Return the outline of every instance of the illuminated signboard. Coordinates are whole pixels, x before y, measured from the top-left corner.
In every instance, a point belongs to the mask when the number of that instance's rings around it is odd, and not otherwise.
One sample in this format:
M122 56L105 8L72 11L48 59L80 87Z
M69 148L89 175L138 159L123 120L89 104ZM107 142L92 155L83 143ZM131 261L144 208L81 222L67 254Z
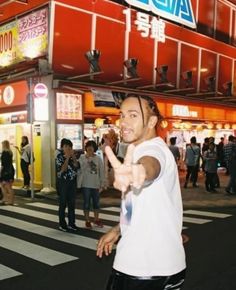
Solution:
M190 111L188 106L182 105L173 105L172 110L172 114L173 116L190 117L198 117L198 112L196 111Z
M191 0L164 0L166 1L160 0L126 0L127 3L136 7L144 10L153 12L155 14L165 18L185 25L192 28L196 28L196 24L193 13L191 2Z
M48 12L47 8L44 8L29 14L16 20L6 24L0 27L0 67L3 67L17 63L26 59L27 58L32 59L47 54L48 42Z

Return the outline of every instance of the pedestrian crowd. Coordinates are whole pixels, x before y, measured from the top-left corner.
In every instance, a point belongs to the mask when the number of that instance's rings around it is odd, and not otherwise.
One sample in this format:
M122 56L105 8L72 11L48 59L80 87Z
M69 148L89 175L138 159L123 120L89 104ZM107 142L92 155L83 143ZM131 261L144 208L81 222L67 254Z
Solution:
M190 144L187 145L184 160L186 167L186 173L185 182L183 187L187 188L190 182L193 187L199 187L197 183L199 171L202 170L205 175L205 188L207 192L216 193L218 188L220 187L220 180L218 174L218 167L225 168L226 173L229 177L228 183L225 189L227 195L235 195L236 193L236 139L233 135L229 135L225 143L225 138L221 137L219 144L215 144L215 137L206 137L202 146L198 143L196 137L192 136L190 139ZM177 163L180 158L179 148L175 144L176 137L170 137L170 143L169 148L173 154Z

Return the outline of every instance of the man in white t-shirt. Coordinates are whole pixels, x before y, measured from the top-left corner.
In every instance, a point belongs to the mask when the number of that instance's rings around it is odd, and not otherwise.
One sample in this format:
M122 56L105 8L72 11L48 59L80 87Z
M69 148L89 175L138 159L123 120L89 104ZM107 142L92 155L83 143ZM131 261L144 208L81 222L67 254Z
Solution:
M111 253L113 245L120 239L118 243L112 272L109 279L106 290L150 290L181 289L184 281L186 264L181 234L182 226L182 202L177 167L173 155L163 140L156 136L156 128L162 119L155 102L149 96L127 95L121 106L121 132L124 142L131 144L128 148L124 163L120 162L109 147L105 149L108 158L114 170L114 187L122 191L122 198L120 223L99 239L97 250L97 256L102 257L104 252L106 256Z

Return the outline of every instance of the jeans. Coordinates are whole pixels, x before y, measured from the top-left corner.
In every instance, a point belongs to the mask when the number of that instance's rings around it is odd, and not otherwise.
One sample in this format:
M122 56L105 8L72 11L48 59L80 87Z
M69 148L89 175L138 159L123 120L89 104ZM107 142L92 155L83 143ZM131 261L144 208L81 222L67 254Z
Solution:
M83 187L81 188L82 192L84 201L83 205L83 209L87 211L91 210L90 209L90 204L91 198L93 203L93 208L94 210L98 210L100 208L99 201L99 193L98 189L94 188L87 188Z
M68 223L71 227L75 225L75 207L76 187L76 180L68 180L60 179L58 180L59 198L59 222L60 226L64 227L67 225L65 219L65 212L67 206L68 208Z
M108 282L106 290L165 290L169 289L174 290L180 290L184 282L185 274L185 270L182 271L174 275L170 276L165 276L143 277L136 277L124 274L113 269Z
M23 176L24 182L24 186L29 186L30 184L30 180L29 167L29 163L27 162L23 159L21 159L21 163L20 163Z

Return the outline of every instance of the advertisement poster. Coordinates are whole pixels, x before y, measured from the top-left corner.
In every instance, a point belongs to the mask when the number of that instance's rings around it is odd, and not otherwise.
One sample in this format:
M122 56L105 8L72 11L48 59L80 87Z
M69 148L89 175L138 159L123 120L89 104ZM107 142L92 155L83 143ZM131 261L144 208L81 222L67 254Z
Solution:
M3 67L11 65L17 63L26 59L31 59L42 56L47 54L48 44L48 9L44 8L29 14L16 20L6 24L0 26L0 66Z
M57 124L57 148L60 148L60 143L62 138L66 138L71 140L73 144L73 149L78 150L82 149L83 148L82 143L82 125L76 124Z
M56 95L57 109L57 116L56 116L58 120L82 120L82 95L78 94L61 93L57 93Z

